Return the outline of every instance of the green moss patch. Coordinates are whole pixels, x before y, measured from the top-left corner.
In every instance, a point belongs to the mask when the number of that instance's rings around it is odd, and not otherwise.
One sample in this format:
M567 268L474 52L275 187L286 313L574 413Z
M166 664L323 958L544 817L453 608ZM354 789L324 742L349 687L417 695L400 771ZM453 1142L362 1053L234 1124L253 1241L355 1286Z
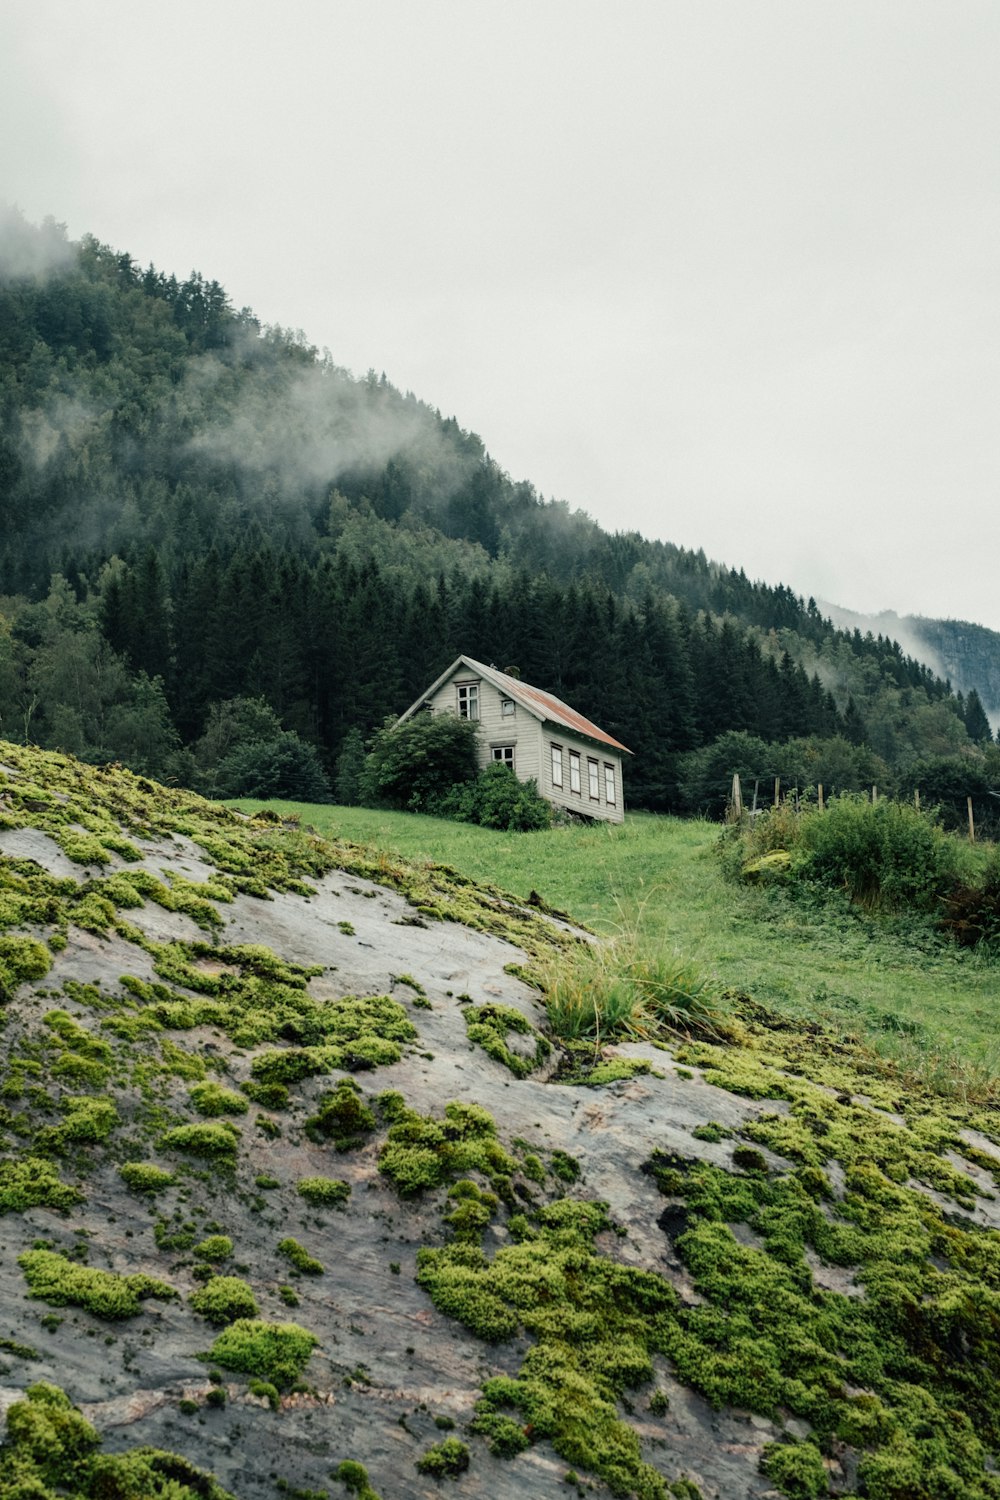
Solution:
M154 1164L148 1163L130 1162L122 1165L119 1169L120 1175L131 1190L138 1193L155 1194L164 1191L175 1184L176 1178L174 1174Z
M240 1115L246 1113L249 1107L246 1097L217 1083L207 1081L197 1084L190 1092L189 1097L194 1108L199 1114L209 1117L217 1117L227 1115Z
M204 1123L177 1127L167 1132L160 1143L163 1149L218 1159L231 1159L235 1157L239 1142L239 1130L230 1124Z
M106 1319L120 1319L134 1316L142 1310L141 1301L147 1298L172 1299L178 1294L167 1284L142 1274L122 1275L83 1266L53 1251L39 1249L25 1252L17 1259L28 1283L31 1296L55 1306L75 1305Z
M43 978L48 972L52 963L52 954L46 946L35 939L3 933L0 937L0 1001L9 1000L17 986L22 983Z
M191 1306L211 1323L220 1326L232 1323L239 1319L253 1319L257 1317L258 1309L251 1287L240 1278L228 1276L213 1276L189 1298Z
M388 1138L379 1155L379 1167L401 1194L410 1195L475 1170L482 1172L498 1190L509 1191L509 1181L518 1167L517 1160L505 1151L497 1138L494 1121L487 1111L474 1104L452 1102L446 1105L444 1119L439 1121L418 1114L404 1107L390 1128Z
M334 1091L321 1095L318 1111L306 1119L305 1130L310 1139L318 1142L331 1141L338 1150L347 1150L359 1144L364 1137L377 1127L374 1112L363 1102L358 1085L351 1079L341 1079Z
M295 1186L299 1195L312 1205L318 1207L342 1207L347 1201L351 1192L350 1185L344 1181L319 1176L300 1179Z
M279 1390L287 1388L300 1378L318 1341L312 1333L293 1323L276 1324L260 1320L241 1319L231 1324L220 1333L213 1344L208 1356L212 1362L224 1368L237 1370L274 1384Z
M39 1206L61 1211L66 1211L84 1200L84 1194L74 1187L62 1182L55 1167L47 1159L31 1156L11 1158L0 1161L0 1213L20 1211Z
M489 1003L478 1007L470 1006L463 1011L469 1041L482 1047L488 1056L501 1063L517 1078L527 1077L545 1062L551 1053L551 1045L522 1014L511 1006ZM512 1034L534 1038L534 1052L532 1057L515 1050L508 1045L508 1037Z
M292 1237L286 1237L279 1244L277 1248L279 1253L301 1274L320 1275L324 1274L324 1268L320 1261L314 1257L296 1240Z
M114 1455L100 1453L101 1437L60 1389L44 1382L29 1386L24 1399L13 1404L7 1414L6 1440L0 1449L0 1492L16 1500L55 1500L56 1495L72 1495L75 1500L109 1500L113 1497L141 1497L145 1500L235 1500L213 1477L177 1454L145 1447Z

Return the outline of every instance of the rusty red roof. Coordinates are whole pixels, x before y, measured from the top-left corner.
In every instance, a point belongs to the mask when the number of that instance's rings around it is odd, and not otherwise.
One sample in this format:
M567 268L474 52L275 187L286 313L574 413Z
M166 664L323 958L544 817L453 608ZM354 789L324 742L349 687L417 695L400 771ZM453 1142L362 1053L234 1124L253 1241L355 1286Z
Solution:
M548 722L554 723L583 736L613 747L628 754L633 754L628 748L554 695L491 667L464 656L459 659L491 681L502 691Z

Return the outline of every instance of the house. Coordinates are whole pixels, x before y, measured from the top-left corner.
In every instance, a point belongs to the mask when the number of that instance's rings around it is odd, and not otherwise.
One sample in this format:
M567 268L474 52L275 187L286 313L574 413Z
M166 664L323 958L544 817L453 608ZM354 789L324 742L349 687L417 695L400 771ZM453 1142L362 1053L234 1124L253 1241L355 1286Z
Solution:
M433 713L451 712L478 723L478 754L481 768L495 761L508 765L521 780L535 779L540 794L556 806L588 818L620 823L624 817L622 760L633 752L556 697L511 675L462 654L401 716L400 723L425 709Z

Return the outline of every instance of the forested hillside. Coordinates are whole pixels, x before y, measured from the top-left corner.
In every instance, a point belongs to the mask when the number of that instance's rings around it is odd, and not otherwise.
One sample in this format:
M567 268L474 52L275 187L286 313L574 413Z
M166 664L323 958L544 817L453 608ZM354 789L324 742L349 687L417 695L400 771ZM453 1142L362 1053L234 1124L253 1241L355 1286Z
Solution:
M388 714L400 713L459 651L509 667L576 705L635 751L625 791L632 805L679 810L715 807L731 769L831 787L886 786L1000 788L1000 759L976 692L961 697L887 637L835 630L814 605L670 544L607 533L587 517L507 476L475 435L374 373L357 380L293 332L261 326L249 310L235 310L218 282L163 274L90 239L71 245L55 224L35 229L11 214L0 225L0 733L223 793L238 791L263 752L282 791L316 793Z

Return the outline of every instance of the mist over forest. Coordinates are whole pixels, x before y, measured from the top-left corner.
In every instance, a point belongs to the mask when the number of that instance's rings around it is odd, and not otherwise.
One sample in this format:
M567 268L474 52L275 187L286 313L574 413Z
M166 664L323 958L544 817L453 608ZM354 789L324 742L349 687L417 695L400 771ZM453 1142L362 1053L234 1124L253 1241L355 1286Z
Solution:
M296 331L264 325L200 273L179 279L87 237L73 244L52 221L35 228L10 211L0 221L0 736L127 767L212 794L350 796L358 754L387 717L402 712L459 652L508 668L566 700L632 749L625 789L630 807L718 814L733 772L835 791L877 786L941 803L947 821L964 817L965 797L1000 793L1000 757L979 692L990 701L994 678L960 676L958 655L922 621L935 670L913 637L901 646L892 631L837 627L814 602L668 543L604 530L587 516L503 472L479 437L374 371L358 379ZM978 633L979 672L991 654Z

